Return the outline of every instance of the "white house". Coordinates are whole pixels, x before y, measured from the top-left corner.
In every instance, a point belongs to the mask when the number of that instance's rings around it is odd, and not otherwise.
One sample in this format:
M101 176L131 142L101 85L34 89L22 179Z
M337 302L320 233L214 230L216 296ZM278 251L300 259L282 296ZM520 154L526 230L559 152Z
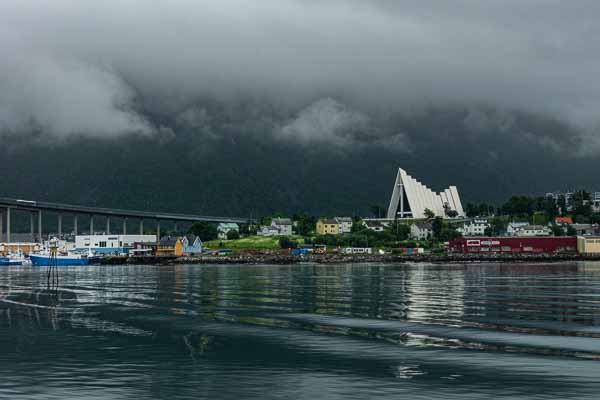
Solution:
M416 240L421 240L429 238L433 234L432 223L430 222L426 222L422 223L418 223L410 225L410 238Z
M521 237L542 236L549 236L553 233L549 227L540 225L527 225L520 228L517 232L517 236Z
M462 227L457 230L465 236L481 236L485 235L485 229L491 226L486 218L476 218L471 220L465 221Z
M257 233L258 236L277 236L280 234L278 229L270 225L266 226L261 226L259 231Z
M518 236L518 232L524 227L529 225L529 223L527 222L510 222L507 227L507 236Z
M336 217L335 219L339 226L339 233L341 234L346 233L350 233L353 225L353 221L352 218L348 217Z
M129 249L134 247L134 243L156 243L156 235L77 235L75 238L75 251L86 251L89 249L96 253L111 254L116 254L127 253Z
M288 218L273 218L271 224L271 226L279 231L279 235L284 236L292 235L292 220Z
M235 231L239 232L239 225L235 223L219 223L217 227L218 237L220 239L227 239L227 234L231 231Z
M362 219L362 224L368 229L377 232L383 232L385 229L389 224L384 221L378 220L374 220L364 219L363 221Z

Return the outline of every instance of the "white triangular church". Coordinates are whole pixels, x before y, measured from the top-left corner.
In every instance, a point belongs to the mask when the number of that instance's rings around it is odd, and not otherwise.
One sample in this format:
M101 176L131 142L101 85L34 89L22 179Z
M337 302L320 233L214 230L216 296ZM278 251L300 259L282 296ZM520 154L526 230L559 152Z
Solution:
M437 216L445 218L449 217L448 213L451 211L456 211L456 217L464 217L464 212L456 186L450 186L441 193L437 193L431 190L408 174L405 170L399 168L396 179L387 214L387 219L406 218L412 218L414 219L425 218L425 210L429 209Z

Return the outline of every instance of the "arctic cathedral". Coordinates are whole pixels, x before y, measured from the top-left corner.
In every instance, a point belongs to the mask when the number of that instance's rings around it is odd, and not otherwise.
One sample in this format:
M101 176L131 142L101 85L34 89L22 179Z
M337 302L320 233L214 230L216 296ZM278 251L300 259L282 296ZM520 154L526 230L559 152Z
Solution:
M464 217L464 212L456 186L450 186L441 193L434 192L420 182L409 175L401 168L399 168L393 190L387 214L387 219L404 218L426 218L425 211L427 209L431 210L435 215L445 218L456 217Z

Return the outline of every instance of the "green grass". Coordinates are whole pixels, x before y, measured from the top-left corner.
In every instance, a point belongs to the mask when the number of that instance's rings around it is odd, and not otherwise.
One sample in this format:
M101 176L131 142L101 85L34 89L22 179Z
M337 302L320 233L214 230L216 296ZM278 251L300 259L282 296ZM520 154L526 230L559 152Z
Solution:
M235 240L215 240L204 243L204 246L213 249L223 248L237 250L249 249L266 250L270 250L279 249L279 237L275 236L271 237L251 236ZM291 236L292 239L296 240L300 243L303 243L303 238L300 236Z

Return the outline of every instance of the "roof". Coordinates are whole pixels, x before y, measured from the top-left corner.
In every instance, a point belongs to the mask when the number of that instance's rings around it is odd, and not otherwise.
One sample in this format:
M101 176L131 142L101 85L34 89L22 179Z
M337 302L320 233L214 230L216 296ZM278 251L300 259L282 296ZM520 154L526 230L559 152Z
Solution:
M524 228L522 229L529 230L543 230L547 229L547 227L542 225L527 225L522 227Z
M418 223L414 224L418 229L425 230L432 230L433 226L431 222L425 222L421 223Z
M341 222L352 223L353 221L354 220L350 217L336 217L335 220L339 221L337 222Z
M161 238L158 244L161 246L175 246L175 245L177 242L177 238L169 236L167 236L162 238Z
M378 221L368 220L364 220L362 221L364 225L370 228L381 227L385 227L385 226L382 222Z
M292 220L289 218L273 218L271 222L277 225L292 225Z
M333 225L337 225L338 223L339 222L335 219L327 218L329 219L321 219L320 222L322 222L324 224Z
M192 244L197 240L195 239L199 239L199 237L195 235L189 234L187 235L185 235L186 240L187 238L188 244Z
M236 223L219 223L218 228L227 229L239 229L239 225Z
M571 217L556 217L555 219L555 223L558 224L573 224L573 221Z

